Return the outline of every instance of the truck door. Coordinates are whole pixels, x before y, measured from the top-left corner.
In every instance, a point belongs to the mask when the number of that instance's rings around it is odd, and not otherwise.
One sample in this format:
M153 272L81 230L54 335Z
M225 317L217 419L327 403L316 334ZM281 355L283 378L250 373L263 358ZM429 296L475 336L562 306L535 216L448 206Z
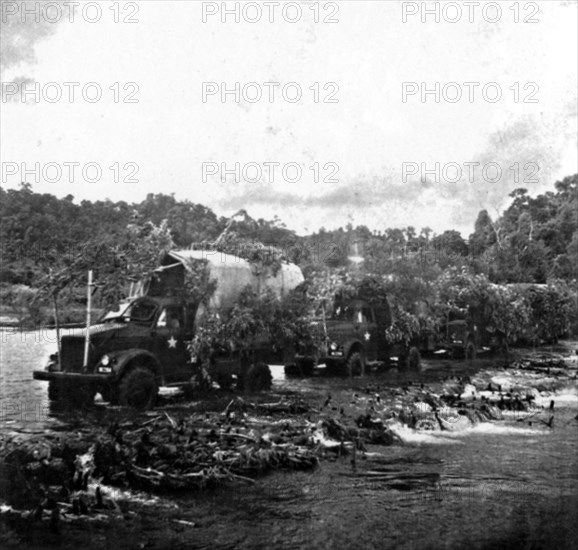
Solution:
M190 365L188 365L189 355L186 342L184 306L180 305L170 305L164 307L160 313L157 321L154 333L154 353L163 366L163 370L167 384L168 383L188 380L187 374L190 370Z
M391 313L388 304L380 304L373 307L376 331L374 344L376 345L377 360L386 362L389 360L390 352L390 346L387 341L386 336L386 331L391 325Z
M378 343L378 337L377 328L371 307L366 304L359 304L355 310L354 325L356 329L358 339L363 343L365 351L366 359L370 361L374 361L377 359Z

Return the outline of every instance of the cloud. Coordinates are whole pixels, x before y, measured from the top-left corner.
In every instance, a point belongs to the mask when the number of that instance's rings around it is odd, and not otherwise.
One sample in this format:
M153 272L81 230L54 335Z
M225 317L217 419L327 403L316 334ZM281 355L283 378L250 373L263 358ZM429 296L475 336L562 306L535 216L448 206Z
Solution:
M10 2L3 0L0 21L0 29L2 36L0 44L0 57L2 61L2 71L24 62L33 62L35 58L34 50L38 41L49 36L55 32L57 23L52 23L42 16L36 17L35 8L41 15L43 7L49 0L32 1L20 0ZM50 2L50 4L59 4L62 8L64 17L59 20L64 20L67 8L62 1Z
M569 131L575 121L575 116L569 110L566 114L552 115L540 114L532 117L524 116L506 125L489 136L487 147L479 156L478 161L482 166L494 163L501 167L502 173L499 181L493 182L483 177L482 171L478 170L472 182L465 181L463 186L456 190L456 197L464 207L460 210L456 210L453 218L458 222L465 215L470 216L482 208L496 212L504 208L509 201L508 197L511 191L517 188L526 188L532 193L539 193L551 188L563 164L562 156L568 145ZM571 140L576 141L576 134Z
M365 208L374 206L378 203L393 201L401 203L414 201L425 189L429 188L432 184L415 181L408 183L398 183L393 180L392 175L384 178L358 179L354 181L340 184L326 192L307 195L286 191L276 190L272 185L265 182L253 183L245 183L236 186L236 193L228 194L217 201L219 206L226 209L235 208L240 204L265 205L288 207L316 207L333 209L352 208Z
M551 188L563 163L559 152L564 150L572 131L574 113L569 102L568 113L557 115L522 116L506 124L489 136L482 150L472 158L455 159L462 167L462 178L454 183L441 179L417 177L403 184L400 174L384 167L382 176L363 175L340 183L328 190L307 195L299 191L288 191L264 182L254 183L242 182L227 188L216 201L215 206L225 210L244 208L250 211L277 211L291 227L291 214L310 210L312 218L330 228L343 225L344 219L367 224L372 228L383 228L385 219L389 225L399 227L416 224L416 216L423 226L429 225L438 231L452 225L467 234L471 229L479 211L485 209L496 214L508 205L510 191L523 186L534 194ZM494 182L496 172L490 165L501 168L501 177ZM477 163L470 173L464 163ZM432 168L435 160L425 164Z
M56 30L58 24L67 17L68 9L63 0L49 3L61 6L62 16L58 22L50 22L43 15L43 5L48 4L49 0L32 1L26 0L7 1L2 0L0 19L0 33L2 37L0 41L0 77L4 83L6 75L12 69L19 69L21 65L36 62L35 49L38 42L52 35ZM22 74L9 77L10 82L15 83L19 88L25 84L29 84L34 81L27 76ZM7 100L16 100L19 95L8 95ZM4 95L4 86L1 93Z

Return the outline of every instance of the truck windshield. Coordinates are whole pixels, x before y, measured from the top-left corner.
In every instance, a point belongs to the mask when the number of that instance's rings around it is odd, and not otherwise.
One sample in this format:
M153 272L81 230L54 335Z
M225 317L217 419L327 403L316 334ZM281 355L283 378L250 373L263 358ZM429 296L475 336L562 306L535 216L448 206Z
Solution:
M139 323L143 323L151 321L157 309L157 305L153 302L145 301L136 301L131 304L124 313L123 317L131 321Z
M101 317L100 322L107 322L122 319L126 311L130 305L130 303L121 303L115 309L111 310L105 314Z
M337 303L334 307L331 318L335 320L359 323L363 323L372 322L373 318L371 310L368 306L358 303Z
M349 321L353 320L355 311L353 307L349 304L345 304L341 303L342 304L335 304L332 314L331 318L335 320Z
M127 322L131 321L138 322L147 322L151 321L157 309L157 305L154 302L139 300L120 304L117 308L106 313L100 320L100 322Z

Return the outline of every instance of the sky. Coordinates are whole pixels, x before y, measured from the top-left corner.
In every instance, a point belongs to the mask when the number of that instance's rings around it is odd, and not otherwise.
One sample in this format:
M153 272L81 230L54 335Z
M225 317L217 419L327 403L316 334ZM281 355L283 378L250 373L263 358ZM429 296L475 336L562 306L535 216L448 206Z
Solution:
M243 16L244 2L227 2L228 9L239 5L239 23L230 14L223 23L220 2L148 0L139 2L100 2L101 20L91 23L98 12L77 7L73 23L65 13L41 11L39 24L15 2L2 10L2 95L0 131L3 188L15 188L24 179L37 191L82 199L140 201L149 193L174 193L177 198L205 204L224 216L245 208L253 217L278 218L300 234L352 224L382 230L388 227L429 227L438 233L453 228L469 236L481 208L495 218L509 202L508 193L523 186L533 194L553 189L554 181L578 172L577 53L577 2L501 2L501 18L481 1L470 21L466 6L458 2L463 17L442 3L430 2L428 8L440 10L440 21L419 11L422 3L389 1L295 2L282 13L283 2L274 10L272 23L264 3L260 22L248 22ZM41 97L22 102L22 77L30 91L38 82ZM228 89L248 85L238 101L233 93L221 98L223 82ZM421 98L421 91L452 83L437 100L434 93ZM99 101L87 102L80 93L87 82L86 93L103 92ZM65 82L78 82L72 103ZM254 5L244 11L247 19L257 18ZM79 163L70 182L70 163ZM54 94L60 89L63 98L49 103ZM502 98L491 102L499 88ZM303 97L292 102L298 89ZM203 89L217 93L203 97ZM452 102L460 90L462 99Z

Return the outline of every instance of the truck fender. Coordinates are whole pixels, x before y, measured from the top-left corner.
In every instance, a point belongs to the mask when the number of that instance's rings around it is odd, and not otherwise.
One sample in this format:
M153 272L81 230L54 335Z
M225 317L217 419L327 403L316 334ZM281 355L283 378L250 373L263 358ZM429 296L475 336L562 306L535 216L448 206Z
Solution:
M344 359L347 360L347 359L350 355L352 351L352 350L357 349L363 354L364 354L364 348L363 343L359 340L354 340L347 342L344 346Z
M125 350L114 352L107 354L111 359L115 375L117 380L120 380L129 368L132 362L139 359L142 360L143 364L151 368L155 374L155 376L162 379L162 366L154 354L145 349L134 348L136 349Z

